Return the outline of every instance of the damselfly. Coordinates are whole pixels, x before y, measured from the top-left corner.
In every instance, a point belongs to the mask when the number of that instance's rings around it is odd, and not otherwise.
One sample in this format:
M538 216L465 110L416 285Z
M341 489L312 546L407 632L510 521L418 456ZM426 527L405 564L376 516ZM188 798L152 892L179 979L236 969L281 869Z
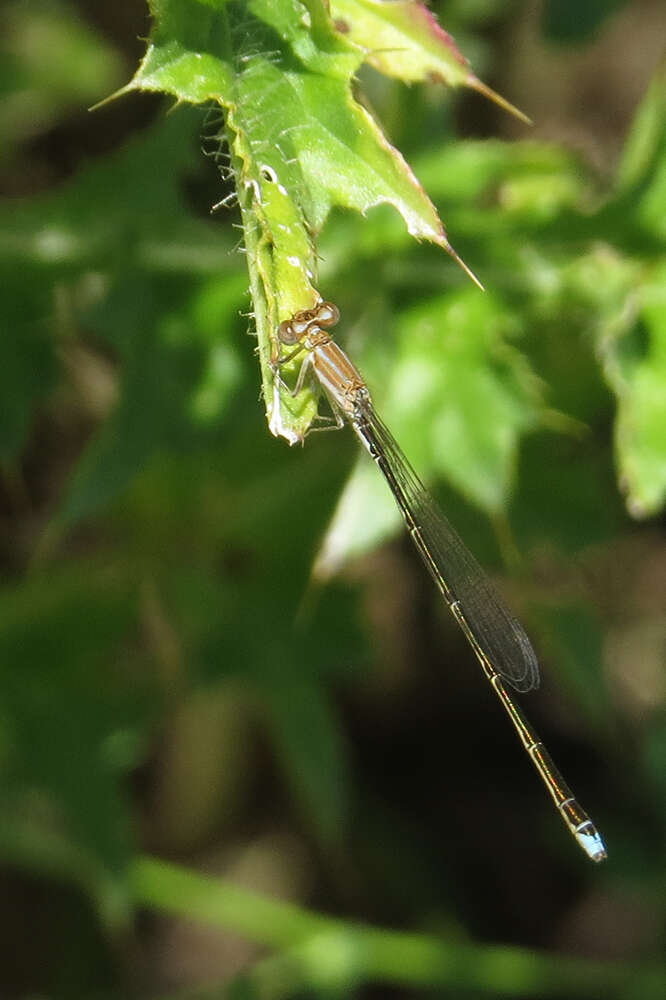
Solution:
M510 718L522 742L570 832L589 857L597 863L606 857L606 850L600 834L567 785L544 746L507 689L507 684L522 693L539 686L539 670L536 655L523 628L503 603L491 582L428 492L375 409L365 381L354 365L326 331L340 319L336 305L322 301L312 308L300 311L279 325L279 342L294 349L275 361L275 368L305 352L293 394L300 391L309 372L313 373L329 401L338 427L346 419L384 476L400 510L413 543L473 649L490 684Z

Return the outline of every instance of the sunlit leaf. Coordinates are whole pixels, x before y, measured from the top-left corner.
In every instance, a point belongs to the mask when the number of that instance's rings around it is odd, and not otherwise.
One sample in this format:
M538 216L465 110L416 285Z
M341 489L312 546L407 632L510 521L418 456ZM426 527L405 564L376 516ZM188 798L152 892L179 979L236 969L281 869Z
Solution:
M468 62L458 49L452 36L443 29L430 9L418 0L397 0L387 3L382 0L332 0L331 10L337 29L365 50L367 60L382 73L410 82L427 80L440 81L452 87L466 86L478 91L521 119L529 121L524 114L480 81L472 71Z
M334 206L352 208L364 214L375 205L390 203L401 214L410 234L452 251L437 213L400 154L389 144L369 114L351 95L351 76L362 56L333 29L321 0L312 0L307 9L294 0L278 6L258 0L249 5L255 20L232 5L161 0L151 6L155 24L146 56L137 74L125 89L161 90L189 103L212 100L225 110L225 121L217 139L228 146L242 214L258 338L264 396L270 429L293 442L302 439L316 412L316 399L307 387L296 402L276 382L271 362L279 351L275 339L278 322L317 300L315 237Z

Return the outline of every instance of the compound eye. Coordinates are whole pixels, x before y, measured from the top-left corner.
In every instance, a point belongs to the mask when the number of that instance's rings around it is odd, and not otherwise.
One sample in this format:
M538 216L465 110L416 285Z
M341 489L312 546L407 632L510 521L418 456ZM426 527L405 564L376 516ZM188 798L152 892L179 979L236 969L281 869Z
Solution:
M278 331L278 337L281 342L285 344L294 344L299 340L299 335L294 331L291 320L285 320L279 324Z
M338 308L334 303L324 301L320 305L317 314L317 320L320 326L327 328L336 325L340 318L340 313Z

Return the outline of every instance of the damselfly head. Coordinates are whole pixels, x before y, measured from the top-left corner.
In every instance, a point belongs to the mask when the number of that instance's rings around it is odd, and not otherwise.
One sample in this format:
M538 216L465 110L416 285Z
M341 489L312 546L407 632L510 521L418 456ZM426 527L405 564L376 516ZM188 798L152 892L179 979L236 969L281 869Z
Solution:
M327 329L333 326L339 321L340 315L339 308L330 302L320 300L314 307L295 312L291 318L282 322L278 329L278 336L281 342L287 344L295 344L307 334L315 329Z

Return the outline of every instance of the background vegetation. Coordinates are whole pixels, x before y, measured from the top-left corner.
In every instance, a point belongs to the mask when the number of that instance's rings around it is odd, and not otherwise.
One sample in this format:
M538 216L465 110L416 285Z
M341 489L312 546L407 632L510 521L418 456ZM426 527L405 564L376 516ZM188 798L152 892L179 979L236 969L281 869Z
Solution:
M543 686L525 707L607 840L610 860L595 868L569 840L441 601L400 533L393 507L348 433L315 435L291 449L267 432L251 329L247 271L233 209L209 213L232 189L218 171L209 113L136 93L89 114L86 108L127 82L143 53L151 22L141 0L112 4L14 1L1 10L0 206L0 509L2 513L0 616L0 992L3 997L390 996L663 997L666 752L664 653L666 551L659 523L666 487L666 97L661 69L664 11L660 2L443 3L432 6L476 70L536 120L532 131L467 90L448 92L436 81L409 87L365 66L359 73L365 99L436 205L454 247L487 285L483 296L435 245L415 243L392 208L332 213L318 239L319 289L343 310L339 337L364 372L386 421L528 627L542 658ZM160 16L225 5L176 0L152 5Z

